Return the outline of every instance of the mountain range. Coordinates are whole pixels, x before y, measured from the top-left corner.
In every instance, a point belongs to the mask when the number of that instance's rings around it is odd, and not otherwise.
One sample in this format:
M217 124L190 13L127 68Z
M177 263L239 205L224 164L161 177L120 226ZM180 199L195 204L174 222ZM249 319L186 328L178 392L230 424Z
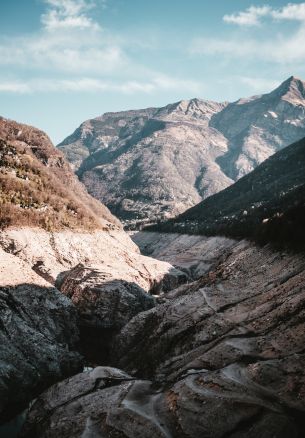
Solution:
M151 258L141 254L120 223L105 206L92 198L76 177L60 151L53 146L46 134L32 127L0 119L0 436L32 438L57 437L69 438L89 436L144 438L158 437L263 438L301 438L304 433L305 392L304 311L305 258L302 253L258 245L242 238L259 236L263 244L280 234L281 243L304 243L304 200L305 140L301 140L276 152L246 175L241 174L237 158L226 139L226 151L215 143L211 167L221 169L221 159L225 161L230 186L206 199L174 220L158 223L167 233L141 231L133 234L133 239ZM222 113L234 138L227 105L193 102L183 109L165 109L170 122L155 118L140 121L148 139L168 134L168 129L183 132L212 132L220 138L220 130L210 127ZM296 79L291 79L275 100L287 107L281 123L274 132L297 133L296 120L303 122L301 115L303 106L296 103ZM140 135L129 138L121 147L149 157L152 146L147 143L147 156ZM292 106L295 110L294 123L283 125ZM161 159L152 170L170 176L161 165ZM179 159L182 166L183 158L193 160L186 148ZM178 152L180 142L163 144L168 153L175 143ZM86 174L81 163L78 172L84 182ZM109 122L109 132L123 122ZM109 146L109 159L119 152ZM251 107L256 98L239 104ZM238 115L242 129L244 111ZM211 237L186 233L216 234ZM197 150L195 135L191 152ZM197 131L194 127L196 115L199 119ZM118 160L124 166L124 153ZM133 129L132 123L124 128Z
M251 238L263 244L270 242L295 248L305 249L305 241L304 223L305 219L305 137L299 141L287 147L271 156L251 172L226 189L212 196L173 219L153 226L152 229L166 231L177 231L190 234L192 233L204 235L224 235L238 239Z
M208 197L226 188L245 175L270 156L284 147L305 136L305 82L292 76L277 88L269 93L244 99L231 103L219 103L197 99L182 101L159 108L108 113L85 122L71 135L58 145L91 195L105 203L115 215L127 224L144 223L169 218L183 212Z

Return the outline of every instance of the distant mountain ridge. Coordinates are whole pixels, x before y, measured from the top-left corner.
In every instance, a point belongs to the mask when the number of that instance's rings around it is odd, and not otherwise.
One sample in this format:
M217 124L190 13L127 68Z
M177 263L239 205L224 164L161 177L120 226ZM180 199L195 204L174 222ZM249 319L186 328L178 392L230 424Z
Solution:
M172 220L152 227L153 230L174 231L207 235L224 235L236 238L250 238L264 244L269 242L294 248L305 250L305 232L304 228L305 218L305 137L303 139L287 147L273 155L251 172L226 189L203 201Z
M270 93L236 101L232 103L218 103L195 98L188 101L181 101L164 107L109 113L85 122L58 146L65 155L91 195L105 203L113 213L126 223L144 223L172 217L179 214L210 196L224 189L249 172L275 152L303 137L305 133L305 82L292 76Z

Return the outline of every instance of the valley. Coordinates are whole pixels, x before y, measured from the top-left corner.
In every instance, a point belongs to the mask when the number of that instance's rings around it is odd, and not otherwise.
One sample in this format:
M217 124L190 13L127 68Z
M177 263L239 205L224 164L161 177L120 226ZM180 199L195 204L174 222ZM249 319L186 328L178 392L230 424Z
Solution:
M305 143L303 137L303 83L291 77L271 95L243 100L233 104L218 104L196 100L167 107L105 116L86 126L91 137L92 126L109 136L119 137L118 143L83 145L78 138L77 145L56 149L46 134L36 128L6 119L0 119L0 402L0 436L13 438L136 437L185 438L203 436L211 438L302 438L305 426L304 323L305 266L303 221L304 199ZM271 129L277 132L266 149L261 136L257 140L264 149L263 156L256 147L256 162L245 145L253 133L253 111L257 119L262 100L287 113L298 101L291 130L280 140L275 121ZM118 177L122 178L129 194L112 192L114 201L126 200L125 206L108 202L106 192L94 178L86 183L99 168L103 173L102 184L108 184L111 178L119 191ZM121 166L142 167L141 162L149 163L149 172L154 173L152 198L145 198L145 190L151 190L146 171L130 184ZM194 176L190 159L197 167L199 155L213 173L197 173L196 194L191 200L189 195ZM177 206L175 193L172 205L161 191L180 187L185 191ZM137 229L127 232L112 212L122 211L131 221L127 227ZM242 115L251 112L252 128L244 127L245 119L234 113L243 105ZM181 133L186 133L194 146L180 148ZM241 126L233 126L228 111L229 106ZM161 161L150 160L152 148L162 157ZM240 140L238 157L229 146ZM127 201L142 192L141 204ZM163 148L176 149L164 161ZM169 168L180 163L183 167L173 175ZM286 146L289 132L295 143ZM134 211L144 213L139 223ZM73 161L70 166L60 149ZM107 207L99 201L102 192ZM183 184L190 176L191 186Z

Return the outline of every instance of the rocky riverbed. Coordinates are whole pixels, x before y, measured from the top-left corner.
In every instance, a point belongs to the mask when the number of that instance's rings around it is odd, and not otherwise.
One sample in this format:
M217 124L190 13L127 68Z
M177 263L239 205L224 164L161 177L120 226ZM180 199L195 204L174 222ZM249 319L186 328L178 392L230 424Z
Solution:
M107 366L97 367L55 384L41 394L31 408L22 432L23 437L162 437L183 437L239 438L258 437L271 438L302 437L305 426L303 418L305 409L304 339L305 258L282 251L276 253L268 247L259 248L247 242L201 238L195 242L189 236L157 235L144 236L146 241L157 240L177 268L186 268L186 258L181 262L182 252L188 260L194 279L171 290L163 291L151 308L139 313L126 323L112 339ZM193 245L197 245L196 260L190 260ZM177 262L173 257L174 247L177 254ZM193 267L200 266L200 272ZM222 248L217 254L216 247Z

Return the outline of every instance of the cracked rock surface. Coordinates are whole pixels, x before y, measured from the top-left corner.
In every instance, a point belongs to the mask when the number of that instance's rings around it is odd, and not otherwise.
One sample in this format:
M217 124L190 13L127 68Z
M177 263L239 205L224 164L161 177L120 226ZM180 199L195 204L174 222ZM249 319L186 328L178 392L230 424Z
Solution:
M11 255L4 253L0 249L0 270L1 274L0 295L0 422L4 420L25 407L27 403L47 387L56 382L80 371L82 367L82 357L75 351L78 339L77 312L70 300L36 274L24 263ZM8 263L14 269L9 278L5 276L4 268ZM26 284L25 279L30 282Z
M268 247L258 248L247 242L237 243L220 263L196 281L162 295L159 306L136 315L118 334L113 345L112 365L125 371L100 368L73 377L52 387L40 396L31 410L22 435L28 437L149 437L268 438L301 438L304 432L305 390L304 310L305 287L305 260L302 256L272 252Z

